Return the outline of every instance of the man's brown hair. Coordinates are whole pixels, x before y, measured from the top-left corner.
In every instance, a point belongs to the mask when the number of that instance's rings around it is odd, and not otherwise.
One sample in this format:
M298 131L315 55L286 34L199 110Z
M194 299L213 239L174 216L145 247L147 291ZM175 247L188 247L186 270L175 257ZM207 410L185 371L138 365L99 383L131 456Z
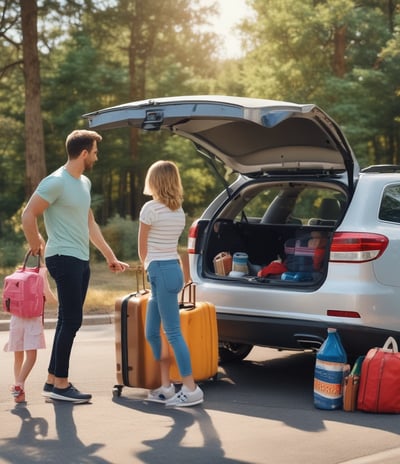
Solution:
M86 130L75 130L69 134L66 140L66 150L69 158L72 159L77 158L84 149L89 151L92 149L94 141L100 142L102 139L101 135L94 131Z

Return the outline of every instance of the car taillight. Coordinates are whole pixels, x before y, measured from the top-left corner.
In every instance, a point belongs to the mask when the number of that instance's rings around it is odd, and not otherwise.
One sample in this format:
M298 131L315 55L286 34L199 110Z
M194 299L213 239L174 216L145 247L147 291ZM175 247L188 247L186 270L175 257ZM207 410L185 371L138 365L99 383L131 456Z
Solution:
M198 234L198 220L197 220L195 221L194 221L189 230L188 237L188 245L187 250L188 254L195 254L197 234Z
M330 252L330 262L348 262L357 263L371 261L382 255L388 244L388 238L379 234L356 232L336 232L333 237Z
M355 311L341 310L327 310L327 315L329 316L336 317L355 318L361 318L360 314L359 313Z

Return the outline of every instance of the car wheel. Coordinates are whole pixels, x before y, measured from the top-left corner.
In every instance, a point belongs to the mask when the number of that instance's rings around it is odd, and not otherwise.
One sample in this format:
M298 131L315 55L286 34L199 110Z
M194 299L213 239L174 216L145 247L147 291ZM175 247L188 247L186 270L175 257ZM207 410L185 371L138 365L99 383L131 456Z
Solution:
M253 345L238 343L222 342L219 346L219 359L220 363L225 363L230 362L241 361L249 354L253 347Z

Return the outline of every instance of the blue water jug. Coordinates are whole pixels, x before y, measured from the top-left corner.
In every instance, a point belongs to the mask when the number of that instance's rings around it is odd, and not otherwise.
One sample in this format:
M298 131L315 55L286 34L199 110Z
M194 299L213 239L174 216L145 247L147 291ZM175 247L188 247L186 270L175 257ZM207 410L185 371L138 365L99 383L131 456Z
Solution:
M321 346L316 356L314 380L314 404L316 408L330 410L337 409L341 409L343 405L343 393L344 375L347 362L347 356L340 339L339 335L335 329L329 327L327 338Z

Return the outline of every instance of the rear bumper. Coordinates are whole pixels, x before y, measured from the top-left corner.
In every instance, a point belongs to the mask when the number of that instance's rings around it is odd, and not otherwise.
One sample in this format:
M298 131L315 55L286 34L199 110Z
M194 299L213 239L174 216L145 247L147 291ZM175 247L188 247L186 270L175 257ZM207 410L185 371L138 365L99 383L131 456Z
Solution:
M400 333L398 332L350 324L336 323L328 324L324 322L305 321L293 319L235 315L224 313L217 313L219 340L228 342L243 343L281 349L295 350L318 349L327 336L327 327L336 327L348 356L365 355L370 348L383 346L389 335L400 341Z

